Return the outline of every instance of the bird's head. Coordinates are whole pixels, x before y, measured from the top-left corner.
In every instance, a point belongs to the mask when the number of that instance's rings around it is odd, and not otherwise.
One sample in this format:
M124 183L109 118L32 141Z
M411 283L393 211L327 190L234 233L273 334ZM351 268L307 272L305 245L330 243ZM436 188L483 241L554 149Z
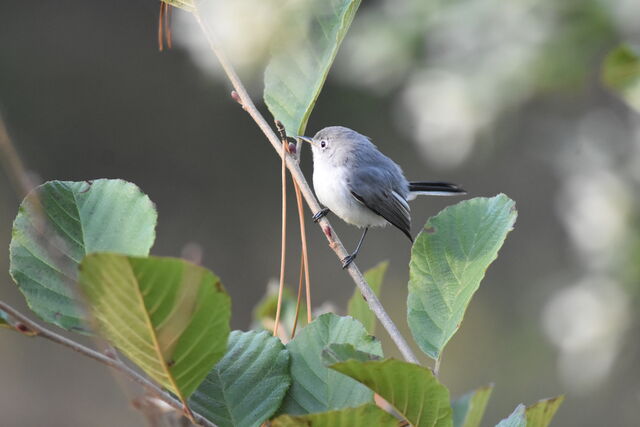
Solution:
M331 126L323 129L316 133L314 137L298 136L297 139L311 144L314 160L341 159L347 156L355 150L357 150L359 145L364 144L370 144L369 140L364 136L348 128L340 126Z

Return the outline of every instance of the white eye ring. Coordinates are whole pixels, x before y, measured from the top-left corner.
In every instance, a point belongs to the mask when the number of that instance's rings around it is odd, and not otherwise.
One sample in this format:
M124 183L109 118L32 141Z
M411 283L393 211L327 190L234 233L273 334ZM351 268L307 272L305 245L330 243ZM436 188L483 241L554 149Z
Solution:
M322 140L320 143L321 148L325 148L326 146L326 141Z

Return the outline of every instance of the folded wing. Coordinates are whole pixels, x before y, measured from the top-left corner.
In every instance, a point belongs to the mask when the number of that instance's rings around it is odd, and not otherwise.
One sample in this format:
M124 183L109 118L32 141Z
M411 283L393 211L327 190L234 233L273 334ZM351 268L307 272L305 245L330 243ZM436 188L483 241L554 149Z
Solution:
M402 189L398 188L394 188L394 183L401 186L403 182L396 179L380 168L358 168L353 174L348 184L350 192L355 199L376 214L382 217L401 231L413 242L413 239L410 233L410 226L411 222L409 205L402 194Z

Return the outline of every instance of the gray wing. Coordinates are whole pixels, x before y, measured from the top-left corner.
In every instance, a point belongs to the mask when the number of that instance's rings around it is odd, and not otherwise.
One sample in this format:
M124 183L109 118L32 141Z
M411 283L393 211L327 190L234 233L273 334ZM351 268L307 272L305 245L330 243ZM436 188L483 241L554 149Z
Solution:
M406 182L401 175L401 179L388 169L372 167L362 167L353 169L353 173L347 185L353 197L373 212L382 217L401 231L413 242L410 232L410 213L409 206L404 196L406 190L402 191L402 187Z

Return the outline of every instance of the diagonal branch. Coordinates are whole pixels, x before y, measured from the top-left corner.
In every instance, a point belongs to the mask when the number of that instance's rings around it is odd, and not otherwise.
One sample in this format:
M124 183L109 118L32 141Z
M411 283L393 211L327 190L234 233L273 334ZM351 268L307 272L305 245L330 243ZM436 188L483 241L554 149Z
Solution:
M193 14L208 42L211 49L218 59L235 91L233 97L253 119L280 156L284 156L288 168L294 180L298 185L308 205L312 212L318 212L321 208L302 172L294 157L286 153L279 138L256 107L228 58L219 46L212 33L204 22L196 9ZM364 278L355 263L351 263L347 270L370 307L399 349L406 361L418 364L419 362L408 344L384 309L379 300ZM324 217L318 222L327 238L329 245L340 259L346 258L348 253L333 230L329 221Z
M0 310L4 311L11 317L13 321L11 325L15 330L29 336L38 336L59 344L110 367L121 373L127 378L141 386L149 393L158 398L179 412L183 412L185 408L179 401L175 399L155 384L132 369L118 358L115 354L106 355L60 335L44 327L33 321L3 301L0 301ZM216 427L216 425L200 415L192 411L193 416L196 424L206 427Z

